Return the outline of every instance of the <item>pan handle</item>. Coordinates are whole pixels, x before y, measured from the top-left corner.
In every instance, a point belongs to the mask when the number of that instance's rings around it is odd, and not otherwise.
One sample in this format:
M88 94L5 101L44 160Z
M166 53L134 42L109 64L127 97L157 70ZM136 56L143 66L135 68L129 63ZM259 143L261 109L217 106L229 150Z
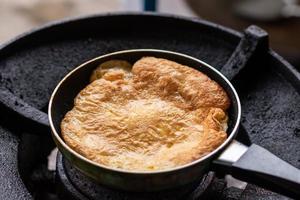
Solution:
M300 170L288 163L282 160L267 150L253 143L250 147L248 147L234 140L217 159L213 161L213 165L214 169L218 172L227 173L231 174L235 178L248 182L253 183L266 189L294 198L299 198L300 194Z

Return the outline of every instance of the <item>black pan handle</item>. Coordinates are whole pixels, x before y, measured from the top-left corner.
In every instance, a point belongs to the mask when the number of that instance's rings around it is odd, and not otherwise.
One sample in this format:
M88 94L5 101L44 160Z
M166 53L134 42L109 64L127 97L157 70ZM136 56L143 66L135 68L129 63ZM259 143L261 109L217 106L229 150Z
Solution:
M213 163L214 169L223 173L229 173L234 177L241 180L251 183L253 183L264 188L296 199L300 197L300 170L288 163L279 158L267 150L253 143L250 147L248 147L234 140L227 148Z

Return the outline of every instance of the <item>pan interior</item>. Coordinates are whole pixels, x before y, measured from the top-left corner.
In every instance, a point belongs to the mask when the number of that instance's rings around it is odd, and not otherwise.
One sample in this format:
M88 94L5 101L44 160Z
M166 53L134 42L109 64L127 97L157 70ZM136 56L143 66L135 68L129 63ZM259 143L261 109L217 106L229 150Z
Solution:
M229 138L231 138L231 134L235 134L234 128L236 127L239 119L239 101L234 89L231 85L221 74L217 72L208 65L206 63L185 55L167 51L159 50L131 50L127 51L123 51L105 55L94 59L83 64L73 70L59 83L53 94L50 104L52 123L61 140L60 129L60 124L66 113L72 109L75 96L85 87L89 84L89 79L92 72L98 65L108 60L117 59L125 60L133 64L136 61L145 56L151 56L168 59L196 69L208 75L212 79L222 86L231 100L231 105L228 111L228 115L229 117L227 133Z

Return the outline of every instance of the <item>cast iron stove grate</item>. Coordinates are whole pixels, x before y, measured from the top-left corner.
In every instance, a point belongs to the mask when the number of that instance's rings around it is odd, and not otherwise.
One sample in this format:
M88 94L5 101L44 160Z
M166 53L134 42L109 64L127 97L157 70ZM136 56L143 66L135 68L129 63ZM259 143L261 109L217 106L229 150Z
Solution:
M232 80L241 97L243 109L242 132L238 139L245 143L255 142L263 146L297 167L300 168L300 126L300 94L300 75L293 67L274 52L268 48L268 38L267 33L253 25L241 33L201 20L187 19L171 16L166 16L150 14L118 14L114 15L98 15L55 23L25 34L0 47L0 107L1 111L0 132L0 158L1 162L0 171L0 199L57 199L58 194L70 198L84 199L97 197L101 199L113 198L102 194L97 196L92 189L89 181L84 185L84 180L76 170L70 168L60 155L58 156L56 172L47 170L47 156L54 147L49 131L46 111L48 99L55 85L66 73L79 64L91 58L110 52L127 49L142 48L153 48L171 50L187 54L205 61L223 72L226 76ZM245 190L226 187L226 182L222 176L209 173L203 183L193 192L183 198L198 199L286 199L288 198L262 189L254 185L248 184ZM126 194L121 199L129 198ZM116 195L113 199L120 199ZM93 192L87 195L86 191Z

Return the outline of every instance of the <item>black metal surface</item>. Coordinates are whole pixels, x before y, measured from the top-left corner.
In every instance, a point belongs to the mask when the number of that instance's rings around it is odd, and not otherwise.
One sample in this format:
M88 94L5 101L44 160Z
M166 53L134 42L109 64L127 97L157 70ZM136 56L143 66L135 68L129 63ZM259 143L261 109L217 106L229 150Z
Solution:
M242 34L227 29L204 21L192 20L187 20L179 18L154 16L150 15L137 17L133 15L115 16L106 15L104 16L95 16L65 23L55 23L21 37L1 46L0 53L0 74L1 92L0 96L1 126L9 127L20 126L13 120L20 114L25 119L33 120L45 125L47 124L46 117L44 113L51 91L61 77L71 69L82 62L99 55L119 50L135 48L157 48L181 52L203 60L219 69L226 64L241 38ZM298 72L282 58L272 51L265 56L255 55L239 73L233 82L238 89L242 100L244 129L249 135L242 137L263 146L297 167L300 168L300 150L299 146L300 138L300 95L300 77ZM6 137L15 138L15 149L19 144L21 133L5 128L1 133L1 151L0 156L2 163L0 169L5 174L1 174L0 189L1 199L16 199L20 196L25 195L24 199L31 198L20 179L16 164L17 151L11 150L12 144ZM212 199L287 199L286 197L261 189L253 185L248 185L245 191L225 187L224 180L220 179L215 179L205 194ZM32 145L32 156L39 155L39 147ZM22 107L22 100L28 105ZM11 109L16 111L13 115ZM45 116L40 118L35 116ZM48 132L39 132L43 134Z

